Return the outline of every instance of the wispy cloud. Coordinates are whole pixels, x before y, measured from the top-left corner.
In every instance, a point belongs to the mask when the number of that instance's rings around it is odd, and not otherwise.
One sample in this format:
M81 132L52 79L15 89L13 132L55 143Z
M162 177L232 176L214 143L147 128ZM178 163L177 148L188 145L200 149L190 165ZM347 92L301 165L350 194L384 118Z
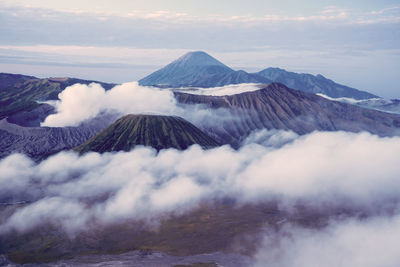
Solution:
M275 233L269 233L265 235L264 246L260 249L255 258L257 259L254 265L258 267L265 266L279 266L283 267L298 266L319 266L332 267L341 266L364 267L393 266L397 266L400 261L400 257L396 249L398 240L400 236L400 215L387 218L374 218L361 220L353 219L341 221L331 221L326 228L318 230L286 225L280 232L279 235Z
M369 12L368 14L375 15L381 15L387 13L392 13L393 11L397 12L400 11L400 6L394 6L392 7L385 8L378 10Z
M222 199L226 197L235 199L240 203L261 203L273 199L282 203L281 209L290 211L298 200L312 208L325 210L338 207L365 211L368 215L381 214L386 217L386 212L396 211L399 203L399 138L381 138L364 133L358 134L340 132L332 133L317 132L299 138L295 135L263 132L268 139L257 137L266 147L252 143L244 146L237 151L225 146L210 150L203 150L198 146L193 146L185 151L165 150L157 154L152 149L139 147L129 152L98 154L92 152L81 157L71 152L60 152L37 165L23 155L14 154L0 161L0 185L1 201L16 200L28 200L32 202L17 210L0 224L0 235L13 229L23 232L48 222L60 225L67 231L84 230L95 218L99 223L108 224L127 219L158 218L160 214L178 212L182 213L195 207L204 200ZM280 148L270 148L271 144L285 143L290 142Z
M360 11L333 6L329 6L313 13L301 15L290 15L268 11L264 14L258 15L247 14L231 15L211 14L202 16L181 12L175 12L164 9L152 11L135 10L129 9L125 12L115 13L102 10L55 10L0 3L0 36L1 55L0 64L18 64L36 76L37 70L27 65L39 64L42 68L55 65L78 66L98 68L102 66L137 69L140 65L144 70L114 81L128 81L140 78L166 64L189 50L204 50L210 52L232 67L257 71L272 65L303 72L321 73L343 82L359 81L348 85L367 90L387 90L398 90L394 75L388 76L392 69L398 69L397 53L391 58L386 56L387 52L398 49L400 16L397 7L378 11ZM109 82L113 80L109 73L103 73L91 78L101 80L105 76ZM356 67L363 70L356 79L349 74ZM343 72L343 62L348 62L352 67ZM375 70L378 64L386 66L389 70ZM47 68L41 75L51 74L52 69ZM371 57L371 51L386 51L380 56L375 52ZM18 70L18 67L9 65L8 71ZM113 73L114 78L119 76L123 71ZM377 91L377 95L385 95ZM385 83L385 88L379 85Z
M29 5L19 5L14 3L0 2L3 7L3 11L11 14L16 17L20 17L25 15L34 14L40 18L45 19L53 19L61 16L72 15L93 17L101 21L116 18L141 19L155 21L164 21L170 24L186 22L186 23L203 22L275 22L298 21L316 21L339 20L348 19L348 22L354 22L368 15L377 15L392 14L400 8L399 6L395 6L373 11L365 12L357 12L348 8L342 8L334 6L328 6L317 13L300 16L292 15L272 14L267 12L262 16L250 14L242 15L233 15L233 16L218 14L212 14L204 16L195 15L184 12L175 12L167 10L157 10L149 12L142 10L128 10L122 13L110 12L103 10L100 11L95 9L91 11L75 9L66 9L60 10L32 7Z

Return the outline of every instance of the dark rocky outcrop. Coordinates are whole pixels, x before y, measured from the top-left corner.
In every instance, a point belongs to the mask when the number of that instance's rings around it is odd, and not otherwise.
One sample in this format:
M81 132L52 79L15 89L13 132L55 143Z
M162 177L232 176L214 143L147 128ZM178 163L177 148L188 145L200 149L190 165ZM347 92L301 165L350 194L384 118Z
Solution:
M114 151L128 151L138 145L149 146L159 150L169 148L174 148L182 150L188 148L190 145L197 144L205 148L211 148L220 145L214 140L208 136L192 124L179 117L172 116L150 115L126 115L77 148L74 150L84 153L90 151L95 151L100 153Z

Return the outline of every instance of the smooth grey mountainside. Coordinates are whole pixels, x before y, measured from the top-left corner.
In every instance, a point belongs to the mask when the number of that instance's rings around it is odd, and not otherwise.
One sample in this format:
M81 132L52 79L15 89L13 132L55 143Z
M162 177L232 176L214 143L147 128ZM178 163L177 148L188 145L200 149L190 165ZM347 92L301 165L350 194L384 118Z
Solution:
M172 88L183 87L201 87L205 88L244 83L266 83L277 82L282 83L291 88L307 92L316 93L321 93L334 98L341 97L348 97L356 99L363 99L376 98L377 96L367 92L358 90L344 85L338 84L333 81L326 78L321 75L301 74L290 72L277 68L268 68L262 71L255 73L248 73L242 70L236 71L230 68L204 52L198 51L196 52L190 52L157 71L144 78L139 80L139 84L145 86L152 86Z
M271 81L261 76L250 74L244 71L235 71L209 55L207 53L200 51L190 52L186 54L159 70L140 80L139 79L139 84L145 86L172 87L192 86L201 87L211 87L242 83L259 82L267 83Z
M360 132L364 131L381 136L391 136L400 135L400 115L386 113L363 108L353 105L329 100L314 94L291 89L282 84L273 83L260 90L233 95L223 96L217 96L197 95L175 92L175 96L179 103L186 105L200 104L213 109L225 109L231 114L221 124L210 127L206 125L196 125L220 143L225 144L230 144L234 147L238 147L243 140L255 129L274 129L291 130L299 134L306 134L315 131L339 131Z

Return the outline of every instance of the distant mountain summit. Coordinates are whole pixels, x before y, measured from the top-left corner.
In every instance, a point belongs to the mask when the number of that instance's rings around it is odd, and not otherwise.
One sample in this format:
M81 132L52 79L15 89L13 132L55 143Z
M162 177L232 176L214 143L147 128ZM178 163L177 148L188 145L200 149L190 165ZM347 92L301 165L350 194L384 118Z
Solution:
M128 151L138 145L149 146L159 150L169 148L174 148L183 150L194 144L198 144L204 148L210 148L218 146L220 144L210 137L195 126L182 118L173 116L151 115L134 115L130 114L118 119L117 121L74 150L83 153L93 151L101 153L115 151Z
M271 81L263 77L250 74L244 71L235 71L201 50L195 52L190 52L181 57L159 70L138 81L140 85L148 86L169 87L171 88L191 86L196 87L211 87L242 83L255 82L267 83Z
M170 64L170 65L174 65L184 67L199 66L203 66L207 67L212 66L219 66L229 71L234 71L213 57L206 53L202 51L195 51L193 52L189 52L184 55Z
M207 88L227 85L231 84L250 83L260 83L265 84L275 82L281 83L293 89L314 93L321 93L333 98L346 97L357 99L364 99L377 98L377 96L367 92L358 90L344 85L338 84L331 80L321 75L302 74L291 72L278 68L268 68L256 73L248 73L242 70L236 71L230 68L211 56L204 52L198 51L188 53L159 70L140 80L139 84L145 86L153 86L170 88L185 87L200 87Z
M211 77L215 75L223 75L234 71L219 61L204 52L197 51L195 52L189 52L161 69L151 74L143 79L139 80L139 84L144 85L174 87L193 85L194 86L199 86L199 78L203 79L203 80Z

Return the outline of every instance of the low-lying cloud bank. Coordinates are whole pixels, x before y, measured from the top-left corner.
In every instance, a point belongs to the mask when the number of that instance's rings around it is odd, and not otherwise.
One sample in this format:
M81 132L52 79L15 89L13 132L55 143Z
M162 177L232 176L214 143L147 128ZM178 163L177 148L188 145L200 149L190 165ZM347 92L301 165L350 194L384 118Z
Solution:
M129 152L109 153L102 154L89 153L81 157L72 152L61 152L38 164L23 155L15 154L0 161L0 190L1 202L12 202L28 200L33 202L17 211L0 225L0 234L13 230L23 232L42 224L44 220L58 224L71 233L84 229L93 221L106 224L126 219L145 219L171 212L183 212L197 206L202 200L219 199L227 197L235 199L240 203L256 203L272 199L280 200L285 209L298 201L302 201L313 208L353 207L375 213L395 210L400 199L400 137L382 138L365 133L357 134L341 132L317 132L298 138L278 149L255 144L247 144L237 151L225 146L206 151L195 145L185 151L179 151L172 149L164 150L159 153L149 148L139 147Z
M218 87L208 88L195 88L197 87L180 88L174 89L175 91L193 94L200 95L221 96L239 94L241 93L255 91L261 89L263 86L263 84L255 83L243 83L241 84L232 84Z
M161 90L156 88L139 86L136 81L115 86L110 90L106 91L101 85L94 83L88 85L80 84L75 84L64 89L59 95L60 100L55 103L57 113L47 117L42 126L58 127L69 126L76 126L86 120L92 119L102 112L108 112L125 114L132 113L146 113L165 114L170 115L180 113L177 109L176 102L172 92L168 90Z
M390 113L399 114L400 114L400 101L396 99L387 100L382 98L375 98L358 100L356 99L344 97L334 98L319 93L316 95L318 95L325 98L329 100L336 101L344 103L357 105L365 108L377 110Z
M119 85L107 91L98 84L94 83L89 85L81 84L77 84L68 87L62 91L59 95L60 100L52 103L56 108L57 113L49 116L46 119L41 125L53 127L76 126L83 122L94 118L101 113L108 113L124 115L131 113L145 113L180 116L194 123L202 123L203 126L211 123L218 124L223 120L233 117L227 111L223 110L211 111L201 105L178 105L172 91L167 89L161 89L153 87L141 86L136 82L131 82ZM201 88L183 89L177 90L184 92L207 95L228 95L261 89L259 84L238 84L221 87L203 89Z
M350 219L342 221L333 221L326 228L316 230L308 229L287 225L278 232L270 232L265 235L263 246L258 252L255 257L256 261L254 267L269 266L292 267L294 266L315 267L323 266L328 267L348 266L357 267L381 267L379 266L392 267L399 266L400 260L400 255L398 252L398 244L400 236L400 214L392 217L378 217L362 220Z

